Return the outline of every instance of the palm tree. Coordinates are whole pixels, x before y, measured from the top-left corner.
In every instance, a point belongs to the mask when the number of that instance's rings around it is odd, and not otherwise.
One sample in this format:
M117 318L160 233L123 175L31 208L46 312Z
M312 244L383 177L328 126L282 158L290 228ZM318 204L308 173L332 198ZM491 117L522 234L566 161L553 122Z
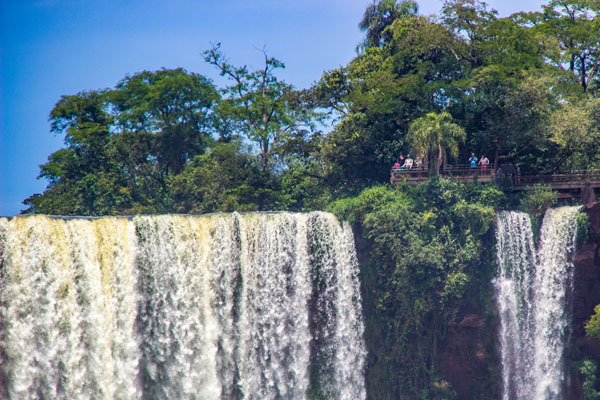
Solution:
M359 24L360 29L367 32L366 37L361 45L359 45L358 50L363 50L368 47L380 47L386 40L386 35L385 30L397 19L416 15L418 10L418 6L416 2L411 0L402 0L398 2L395 0L374 0L374 2L366 8L363 18Z
M452 122L452 117L448 112L436 113L432 112L413 121L409 127L408 138L414 152L423 156L430 161L431 169L438 176L442 163L446 161L447 152L456 157L458 154L458 147L459 143L464 143L466 136L464 129L458 125Z

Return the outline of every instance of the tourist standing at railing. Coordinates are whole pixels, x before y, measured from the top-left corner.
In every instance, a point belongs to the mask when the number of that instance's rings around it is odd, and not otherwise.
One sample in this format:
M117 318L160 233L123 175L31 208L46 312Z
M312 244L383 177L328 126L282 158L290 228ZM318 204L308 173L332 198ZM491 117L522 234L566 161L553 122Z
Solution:
M400 159L397 159L393 167L393 172L397 173L401 172L402 169L401 168Z
M413 159L412 159L410 154L407 154L407 156L404 163L404 167L409 170L413 168Z
M423 167L423 161L421 156L417 156L415 159L415 168L418 169L422 169Z
M475 153L471 153L471 156L468 160L469 164L470 164L470 168L476 168L477 166L478 159L475 155Z
M481 160L480 158L479 165L481 166L481 170L484 171L486 170L490 162L489 161L485 155L482 155Z
M521 173L520 168L517 162L515 165L515 169L516 175L517 185L520 185L521 181Z
M499 168L496 171L496 183L499 185L503 183L503 171L501 167L497 167Z

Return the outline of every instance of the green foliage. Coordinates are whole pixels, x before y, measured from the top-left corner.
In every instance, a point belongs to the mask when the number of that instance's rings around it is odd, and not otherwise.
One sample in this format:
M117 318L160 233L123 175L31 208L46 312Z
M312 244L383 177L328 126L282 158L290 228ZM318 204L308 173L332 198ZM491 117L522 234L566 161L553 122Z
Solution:
M600 399L600 392L596 390L597 375L598 369L596 362L587 358L586 360L582 361L579 371L584 378L584 382L582 386L583 396L583 400L596 400Z
M314 89L316 100L325 107L330 107L339 119L333 130L323 141L322 157L326 164L326 179L344 195L355 195L366 187L388 181L390 168L400 153L413 152L406 137L410 123L428 112L439 112L447 104L450 95L455 93L452 82L460 77L461 64L451 52L455 39L446 28L423 17L406 16L395 20L388 30L392 37L384 47L369 47L346 67L327 72Z
M377 47L383 45L389 40L390 34L388 27L397 19L416 15L418 10L418 6L416 2L408 0L402 0L398 2L395 0L376 0L366 8L363 18L359 24L359 28L363 31L366 31L366 36L364 42L359 48Z
M68 215L108 215L169 212L198 213L218 211L297 209L308 210L323 207L331 198L321 182L323 168L315 157L320 136L313 133L313 124L319 120L318 115L291 86L277 80L273 71L284 66L278 60L265 57L265 69L252 72L228 65L217 47L206 53L206 59L235 82L223 92L229 96L223 100L216 89L206 77L179 69L141 72L124 78L111 90L84 92L71 96L63 96L52 111L50 120L53 133L63 136L66 147L50 155L47 163L41 166L40 178L48 179L49 185L43 194L35 194L24 202L30 207L26 212ZM256 143L259 148L240 145L243 141Z
M170 211L167 181L173 176L182 172L185 165L195 156L203 153L212 141L212 124L209 115L218 95L213 85L205 78L180 69L164 70L153 72L146 71L123 79L114 90L84 92L71 96L63 96L51 112L50 119L53 134L63 135L66 147L50 155L47 163L41 166L40 178L48 179L49 185L43 194L32 196L24 202L30 206L29 212L69 215L107 215Z
M551 164L554 170L583 170L598 165L599 160L598 144L600 140L600 99L589 99L583 102L574 102L560 105L552 114L550 123L548 127L551 141L553 145L554 156Z
M157 160L158 168L172 175L177 175L182 171L186 163L197 154L202 154L209 143L212 133L212 121L210 116L213 106L219 97L215 87L208 79L200 75L187 72L180 68L172 70L146 71L125 78L117 84L116 89L109 93L111 104L115 109L118 121L116 128L125 131L144 133L150 136Z
M522 199L521 204L522 209L535 217L542 215L546 210L554 205L558 198L558 193L553 191L550 186L546 185L537 184L533 186L532 190L528 191L526 196Z
M532 13L526 17L527 23L535 23L533 29L551 39L547 45L547 52L550 63L559 70L564 70L563 76L573 84L578 85L584 91L598 93L600 73L597 68L600 57L600 35L599 22L597 16L600 11L600 6L597 1L577 0L552 0L546 5L542 6L542 12Z
M172 195L173 208L176 212L198 214L217 211L253 211L258 209L257 205L264 180L258 164L247 151L245 152L238 141L227 143L216 143L208 153L197 156L187 168L182 173L170 179L168 183L169 191Z
M575 234L576 242L576 248L581 248L581 246L589 240L590 236L591 222L589 216L586 212L580 212L576 217L576 236Z
M466 134L463 128L452 122L452 117L447 111L440 114L428 113L423 117L419 118L412 122L409 128L408 139L414 152L423 157L431 162L431 168L437 176L442 165L447 159L447 152L455 158L458 154L459 144L465 142Z
M439 377L439 356L448 327L457 317L459 309L480 296L479 291L486 287L490 267L482 267L483 241L493 224L498 199L487 190L442 179L434 179L417 187L403 186L398 187L378 186L363 191L357 197L338 200L327 208L342 218L349 217L357 226L363 239L359 246L359 251L369 255L361 267L365 308L370 367L366 373L372 398L431 399L453 398L453 389Z
M238 67L229 63L220 49L220 43L210 49L204 52L204 60L218 69L221 75L229 79L233 83L222 91L226 96L221 105L219 111L221 118L227 119L233 122L233 129L257 144L261 156L263 168L265 172L269 169L273 151L272 147L279 145L287 139L313 130L313 122L318 116L311 107L306 107L294 91L292 86L278 80L275 74L276 69L286 68L282 62L269 56L264 51L264 67L250 72L247 66Z
M594 309L594 313L586 324L585 327L586 335L590 338L600 338L600 305L597 305Z

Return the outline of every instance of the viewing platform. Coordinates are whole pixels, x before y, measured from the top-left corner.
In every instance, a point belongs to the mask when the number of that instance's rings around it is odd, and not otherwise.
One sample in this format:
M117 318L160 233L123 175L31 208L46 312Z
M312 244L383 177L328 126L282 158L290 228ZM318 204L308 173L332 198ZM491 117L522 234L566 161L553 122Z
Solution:
M467 166L457 166L455 167L446 167L440 170L440 177L449 178L458 182L465 183L472 183L476 182L483 183L495 182L495 172L490 168L484 170L480 168L471 168ZM415 185L429 180L430 176L430 170L426 168L418 169L403 170L399 172L391 171L390 183L396 185L403 183L405 181L410 184Z
M484 170L479 167L473 168L466 166L442 168L439 176L463 183L490 183L495 182L506 189L515 191L530 190L537 184L549 185L553 190L558 191L561 198L574 198L590 196L596 197L595 191L600 189L600 170L570 171L565 173L530 175L524 175L519 178L513 173L509 174L505 172L501 176L497 176L493 168L489 168ZM396 185L406 182L412 186L426 181L430 178L430 171L426 169L412 169L397 172L393 170L391 172L390 183Z

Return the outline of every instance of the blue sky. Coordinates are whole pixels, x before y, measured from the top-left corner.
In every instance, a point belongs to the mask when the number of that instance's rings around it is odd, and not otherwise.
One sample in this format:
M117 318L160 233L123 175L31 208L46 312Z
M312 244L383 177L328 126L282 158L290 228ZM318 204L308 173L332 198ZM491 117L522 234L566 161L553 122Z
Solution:
M169 1L81 0L0 0L0 215L13 216L23 209L22 201L34 193L42 193L47 181L37 179L40 164L44 164L50 154L63 146L62 138L49 133L48 115L61 96L84 91L112 87L126 75L146 70L182 67L189 71L202 74L222 84L213 68L203 62L201 52L211 47L211 43L221 42L223 51L232 63L260 66L262 54L257 50L266 47L268 54L282 60L287 66L278 76L299 88L310 86L325 70L344 65L355 56L355 48L363 36L357 26L370 0L173 0ZM494 0L487 3L503 16L514 12L538 10L545 0ZM421 15L438 13L443 2L439 0L418 1Z

